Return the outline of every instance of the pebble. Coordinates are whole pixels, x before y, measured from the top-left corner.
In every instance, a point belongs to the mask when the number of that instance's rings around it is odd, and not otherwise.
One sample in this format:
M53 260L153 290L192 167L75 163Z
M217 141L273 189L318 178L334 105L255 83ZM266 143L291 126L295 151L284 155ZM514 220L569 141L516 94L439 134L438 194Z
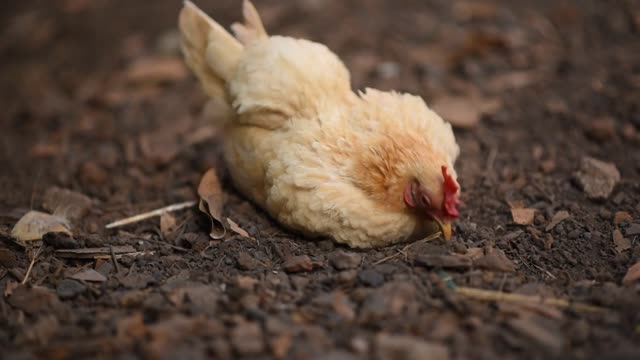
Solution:
M240 355L249 356L255 356L261 354L265 349L265 345L260 327L257 323L249 322L245 323L242 323L236 326L230 333L230 339L232 346Z
M282 267L286 272L291 273L305 272L313 270L314 264L309 256L305 255L295 256L288 259L282 264Z
M591 199L600 200L604 200L610 196L614 188L621 178L620 174L617 168L614 164L606 162L590 157L583 157L581 161L580 169L574 174L574 178L579 186Z
M448 360L450 357L447 348L441 344L428 342L416 337L405 335L394 335L383 333L379 333L375 338L376 358L381 360L392 359L420 360L424 359L437 360Z
M341 250L337 250L332 253L328 256L330 264L337 270L344 270L355 269L361 264L362 260L362 255L352 252L346 252Z
M243 252L238 255L237 260L238 268L242 270L254 270L258 267L258 263L252 256L245 252Z
M637 223L633 223L627 228L625 232L626 236L631 236L640 235L640 224Z
M359 272L358 275L358 279L363 285L371 287L378 287L384 283L384 276L379 272L375 270L371 269L367 269Z
M6 248L1 248L0 251L0 264L6 268L11 268L16 266L17 262L15 254L10 250Z
M587 125L586 129L586 134L589 138L598 142L605 142L611 140L615 136L616 130L616 121L612 118L607 116L605 117L599 118L592 121Z
M75 280L69 279L64 279L58 283L58 285L56 288L56 292L60 299L71 299L85 292L88 288L83 284Z

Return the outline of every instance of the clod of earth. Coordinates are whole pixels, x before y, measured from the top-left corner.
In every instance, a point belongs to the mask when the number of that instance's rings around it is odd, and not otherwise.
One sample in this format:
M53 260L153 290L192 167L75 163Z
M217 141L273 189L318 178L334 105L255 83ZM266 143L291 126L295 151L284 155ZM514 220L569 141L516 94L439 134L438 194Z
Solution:
M617 167L613 164L589 157L583 157L581 161L580 169L574 174L574 178L578 185L591 199L598 200L602 200L606 199L610 196L621 177Z

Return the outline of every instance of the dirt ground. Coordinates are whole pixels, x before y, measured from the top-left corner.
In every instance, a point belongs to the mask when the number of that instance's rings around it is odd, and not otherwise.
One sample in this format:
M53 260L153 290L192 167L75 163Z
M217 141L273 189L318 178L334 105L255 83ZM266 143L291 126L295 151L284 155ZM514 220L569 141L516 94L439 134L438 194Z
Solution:
M403 359L482 359L549 358L640 359L640 285L627 270L640 260L640 3L636 1L535 1L353 0L255 1L270 33L304 37L323 42L340 55L351 70L354 88L372 87L408 91L421 95L447 118L457 119L456 135L461 148L458 170L464 204L451 241L434 240L358 252L323 241L310 241L287 232L233 190L220 159L220 139L200 87L182 64L175 25L181 1L36 0L7 2L0 17L1 94L0 215L0 358L98 358ZM226 203L223 212L249 234L230 231L222 241L208 238L208 219L193 207L131 225L106 230L105 223L161 207L196 199L201 174L213 166L222 174ZM48 233L30 271L38 246L26 251L10 237L13 226L29 209L53 211L46 199L57 191L72 213L84 205L88 210L72 219L73 238ZM598 177L577 174L587 156L616 166L597 165L606 181L617 183L606 199L595 200L588 183ZM565 300L569 305L476 298L462 290L471 288ZM226 26L240 17L240 1L197 1ZM79 258L80 249L112 246L117 262L104 249L99 257ZM525 217L515 225L512 212Z

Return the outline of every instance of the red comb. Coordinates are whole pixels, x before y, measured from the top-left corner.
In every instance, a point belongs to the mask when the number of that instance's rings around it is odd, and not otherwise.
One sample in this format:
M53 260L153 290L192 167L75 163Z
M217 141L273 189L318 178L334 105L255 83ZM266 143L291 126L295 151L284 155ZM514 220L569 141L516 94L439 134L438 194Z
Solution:
M444 209L446 214L450 217L458 217L459 213L456 207L458 205L459 201L457 196L457 192L459 188L456 182L451 176L447 174L447 167L442 165L442 172L444 179L443 187L444 199Z

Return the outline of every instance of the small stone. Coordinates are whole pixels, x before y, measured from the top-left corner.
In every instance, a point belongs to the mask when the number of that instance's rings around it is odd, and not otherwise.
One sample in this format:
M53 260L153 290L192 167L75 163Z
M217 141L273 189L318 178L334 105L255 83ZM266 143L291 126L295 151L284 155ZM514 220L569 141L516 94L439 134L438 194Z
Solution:
M617 183L619 182L621 177L619 172L615 165L611 163L605 162L589 157L583 157L581 163L580 169L574 174L574 178L581 189L592 199L599 200L603 200L609 197Z
M259 281L256 279L248 276L244 276L240 275L236 277L236 285L240 288L246 290L253 290L255 286Z
M79 243L71 236L66 233L55 232L51 232L43 235L43 243L56 249L76 249L80 247Z
M569 231L568 237L571 239L577 239L580 235L582 233L581 230L577 229L575 229L570 232Z
M249 356L255 356L261 354L265 349L265 345L262 332L259 325L256 323L251 322L249 323L242 323L236 326L230 333L230 340L233 347L240 355Z
M617 252L621 253L631 248L631 243L628 239L623 236L620 230L616 229L615 231L614 229L612 236L615 247Z
M344 270L355 269L361 264L362 260L362 256L356 253L352 252L347 252L340 250L334 252L329 255L329 262L335 269L340 270Z
M477 259L472 262L475 267L492 271L503 272L507 272L511 273L516 271L515 266L511 260L507 258L506 254L502 250L498 249L494 249L491 253Z
M631 236L640 235L640 224L637 223L633 223L627 228L625 232L626 236Z
M535 217L536 209L524 208L512 208L511 212L514 223L520 225L531 225L533 222Z
M622 280L622 284L625 286L630 286L639 280L640 280L640 261L634 265L629 268L626 274Z
M0 248L0 265L2 265L6 268L12 268L16 266L17 262L15 254L10 250L6 248Z
M603 117L592 121L587 125L585 130L587 137L595 141L600 142L605 142L612 139L615 135L616 129L616 123L614 119L610 117Z
M421 359L440 360L448 360L450 357L447 348L441 344L428 342L416 337L405 335L392 335L384 333L380 333L375 337L376 358L381 360L392 359L421 360Z
M631 215L627 212L619 211L614 214L614 225L618 225L625 222L629 223L633 221L633 219Z
M254 270L258 267L258 263L252 256L245 252L243 252L238 255L237 260L238 268L242 270L247 270L249 271Z
M471 262L470 258L466 257L450 255L432 255L424 254L416 256L415 261L414 259L415 264L429 268L433 268L454 269L463 270L471 268Z
M62 299L71 299L83 293L87 290L87 287L83 284L75 280L69 279L64 279L57 284L56 291L57 295Z
M97 185L101 185L105 183L109 177L108 173L101 167L97 164L93 162L86 162L81 167L79 176L82 182L86 184Z
M384 276L379 272L375 270L371 269L367 269L359 272L358 274L358 278L361 283L367 286L374 287L378 287L384 283Z
M314 267L314 264L310 257L306 255L300 256L295 256L288 259L282 264L282 268L289 273L294 273L312 271Z

